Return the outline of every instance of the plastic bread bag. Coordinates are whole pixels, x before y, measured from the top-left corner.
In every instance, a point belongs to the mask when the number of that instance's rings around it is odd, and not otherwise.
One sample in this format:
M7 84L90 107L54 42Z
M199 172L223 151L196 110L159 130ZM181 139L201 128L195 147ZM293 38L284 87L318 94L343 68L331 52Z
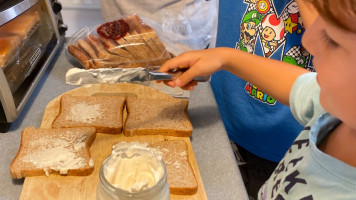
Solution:
M141 1L123 0L114 0L110 1L101 1L101 6L103 19L106 21L113 19L117 16L130 14L134 12L142 18L144 22L154 29L165 45L168 51L176 55L186 51L202 49L215 46L216 35L218 14L218 0L165 0L155 1L145 0Z
M85 69L112 68L136 68L140 67L151 68L162 65L165 61L171 58L172 56L166 49L164 45L153 29L142 21L142 20L137 14L132 14L121 18L92 27L85 27L74 34L66 46L67 52L70 56L74 57Z
M194 3L184 5L178 13L175 8L166 9L159 12L156 20L152 20L152 18L142 16L142 19L155 30L162 40L166 45L167 50L175 55L178 55L186 51L197 50L208 48L210 46L215 46L217 22L217 7L215 7L215 0L205 1L207 0L194 0Z
M75 33L66 45L67 53L71 58L75 58L85 69L91 69L104 68L105 72L110 72L110 68L143 68L153 69L158 68L167 60L185 51L194 49L198 47L192 47L185 44L195 44L181 38L181 33L174 33L173 29L166 33L161 28L160 22L149 18L142 18L135 14L130 14L123 17L109 20L110 21L94 27L86 27ZM178 88L171 88L163 84L159 84L154 81L138 83L161 90L175 97L189 98L189 92ZM168 26L175 26L182 23L175 20ZM150 25L146 24L146 20L157 27L153 29ZM168 16L166 20L171 21L176 17ZM106 38L106 35L100 34L100 30L111 37ZM202 46L208 45L206 41ZM193 37L191 32L188 37ZM155 29L160 30L158 34ZM79 64L77 62L72 64Z

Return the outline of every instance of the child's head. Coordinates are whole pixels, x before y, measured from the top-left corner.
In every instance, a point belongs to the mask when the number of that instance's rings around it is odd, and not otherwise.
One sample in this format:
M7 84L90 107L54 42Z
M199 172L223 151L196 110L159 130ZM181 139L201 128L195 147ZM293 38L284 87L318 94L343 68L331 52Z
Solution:
M312 3L319 13L320 17L318 17L311 27L308 28L303 38L303 44L313 56L313 65L317 72L317 79L321 89L320 97L320 101L325 110L337 117L346 124L356 130L356 22L356 0L306 0Z
M356 20L356 0L306 0L306 1L311 3L316 9L319 13L322 18L336 26L342 28L349 31L356 32L356 23L353 23L355 22L350 20Z

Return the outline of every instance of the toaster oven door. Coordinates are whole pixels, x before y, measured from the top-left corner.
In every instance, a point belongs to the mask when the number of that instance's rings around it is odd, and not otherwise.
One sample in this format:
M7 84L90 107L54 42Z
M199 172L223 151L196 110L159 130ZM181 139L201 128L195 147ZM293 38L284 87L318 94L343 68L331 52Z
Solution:
M4 12L8 12L4 17L0 16L1 19L9 20L0 26L0 97L2 110L0 110L0 122L12 122L16 119L30 95L39 80L64 37L58 31L58 23L62 23L60 19L60 15L54 13L50 1L42 0L13 0L19 3L7 8ZM11 16L11 15L26 6L30 7L17 16ZM0 4L1 9L4 4Z

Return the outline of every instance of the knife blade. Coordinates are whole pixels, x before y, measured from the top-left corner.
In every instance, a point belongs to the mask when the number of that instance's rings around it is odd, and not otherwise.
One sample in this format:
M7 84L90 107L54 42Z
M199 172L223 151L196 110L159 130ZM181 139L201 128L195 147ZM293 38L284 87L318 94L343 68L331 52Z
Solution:
M101 83L108 83L129 82L127 83L136 82L140 82L156 80L171 80L181 72L163 73L156 70L149 70L145 68L140 67L138 68L110 68L92 69L88 70L76 68L69 69L66 74L66 83L72 85L79 85ZM204 82L209 80L211 76L199 76L193 79L199 82Z

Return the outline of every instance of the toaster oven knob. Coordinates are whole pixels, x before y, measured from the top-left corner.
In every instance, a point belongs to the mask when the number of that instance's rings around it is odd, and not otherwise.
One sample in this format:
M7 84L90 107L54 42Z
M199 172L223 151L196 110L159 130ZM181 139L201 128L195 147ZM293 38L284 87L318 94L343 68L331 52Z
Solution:
M62 35L67 31L68 27L67 25L63 24L63 22L59 21L58 24L58 30L60 35Z
M56 1L55 0L52 4L52 8L54 13L57 14L62 10L62 4L60 2Z

